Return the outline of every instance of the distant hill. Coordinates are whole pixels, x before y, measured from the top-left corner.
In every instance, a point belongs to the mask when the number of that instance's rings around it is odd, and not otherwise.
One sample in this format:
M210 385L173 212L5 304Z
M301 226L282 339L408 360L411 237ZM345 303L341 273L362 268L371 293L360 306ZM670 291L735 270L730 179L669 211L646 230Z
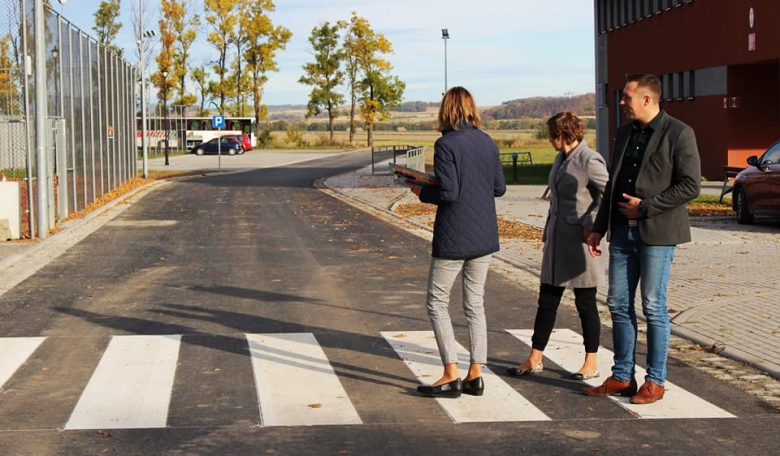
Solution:
M498 106L487 107L480 112L484 121L497 120L510 120L527 118L540 119L545 119L556 113L564 111L571 111L581 117L595 116L595 93L589 93L580 95L570 95L555 97L532 97L507 101ZM408 101L392 110L394 119L401 118L423 116L435 119L439 104L438 102ZM269 120L280 120L297 121L303 119L307 109L306 105L268 105ZM327 114L323 112L311 120L320 121L327 119ZM340 119L342 121L349 107L344 105Z
M492 120L519 119L527 117L534 118L546 118L559 112L570 111L581 117L595 116L595 93L587 93L586 94L555 97L535 97L513 100L504 102L499 106L492 107L482 111L482 115L485 120Z

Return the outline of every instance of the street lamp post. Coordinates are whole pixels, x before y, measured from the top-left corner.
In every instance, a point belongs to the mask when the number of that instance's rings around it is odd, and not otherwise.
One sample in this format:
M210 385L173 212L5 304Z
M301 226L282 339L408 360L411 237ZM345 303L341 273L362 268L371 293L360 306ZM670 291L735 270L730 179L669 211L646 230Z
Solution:
M169 151L170 129L170 125L167 107L167 94L168 90L167 81L168 72L165 70L161 72L163 77L162 83L163 101L163 108L165 139L165 148L164 152L165 160L165 166L169 166Z
M57 46L54 46L51 51L51 53L54 63L55 76L54 81L55 96L54 99L55 103L54 104L55 109L54 116L57 117L60 115L59 110L59 100L60 96L59 87L59 50Z
M139 5L140 13L138 42L139 48L139 52L141 79L140 83L141 87L141 112L142 134L141 138L142 146L142 159L143 177L148 179L148 148L147 125L147 94L148 90L146 78L145 49L144 42L144 38L151 38L157 34L154 30L143 31L143 0L139 0Z
M444 92L445 94L448 88L447 79L447 42L450 38L450 36L447 29L442 29L442 38L444 42Z

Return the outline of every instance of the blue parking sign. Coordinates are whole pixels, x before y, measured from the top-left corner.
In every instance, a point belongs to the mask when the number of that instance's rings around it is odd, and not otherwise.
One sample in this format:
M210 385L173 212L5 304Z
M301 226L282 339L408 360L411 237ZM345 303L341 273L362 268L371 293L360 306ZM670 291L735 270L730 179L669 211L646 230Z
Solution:
M225 116L221 115L214 115L212 118L212 127L215 128L224 128L225 126Z

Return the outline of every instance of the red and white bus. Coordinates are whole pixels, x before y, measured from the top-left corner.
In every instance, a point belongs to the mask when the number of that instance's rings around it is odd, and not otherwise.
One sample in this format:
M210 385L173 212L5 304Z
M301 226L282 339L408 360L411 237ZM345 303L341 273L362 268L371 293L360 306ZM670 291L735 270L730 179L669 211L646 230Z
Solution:
M256 147L255 122L254 117L225 117L225 128L219 130L212 127L212 117L147 117L147 146L154 148L163 148L167 139L169 148L180 149L183 144L189 150L201 143L206 142L216 137L224 135L245 133L251 138L252 148ZM137 120L137 147L142 147L142 120L139 116Z

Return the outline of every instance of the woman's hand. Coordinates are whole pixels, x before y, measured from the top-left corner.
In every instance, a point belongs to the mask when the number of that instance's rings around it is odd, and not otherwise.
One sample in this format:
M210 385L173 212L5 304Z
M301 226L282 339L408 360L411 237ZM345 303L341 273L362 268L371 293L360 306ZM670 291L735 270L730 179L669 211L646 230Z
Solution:
M602 238L602 235L598 233L592 232L588 239L588 249L591 256L596 257L600 257L602 254L600 243Z

